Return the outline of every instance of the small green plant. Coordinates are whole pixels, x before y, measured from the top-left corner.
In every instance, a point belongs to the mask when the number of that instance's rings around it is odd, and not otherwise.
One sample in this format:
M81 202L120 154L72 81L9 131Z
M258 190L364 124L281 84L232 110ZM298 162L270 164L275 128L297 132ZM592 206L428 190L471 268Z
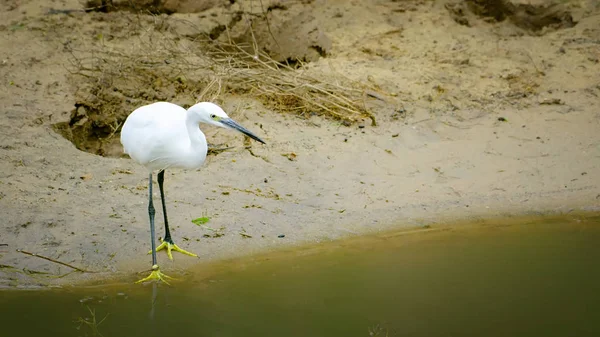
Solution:
M202 225L204 225L210 221L210 217L209 217L207 212L205 211L203 211L200 217L193 219L192 222L193 223L199 226L205 227L207 227Z
M193 223L199 226L202 225L203 225L209 222L210 218L206 216L204 216L192 220L192 224Z
M212 228L206 225L210 220L210 218L207 214L206 212L203 212L201 217L192 220L192 223L207 230L212 232L212 234L204 234L203 237L206 238L216 238L221 237L225 235L224 231L225 227L216 228Z

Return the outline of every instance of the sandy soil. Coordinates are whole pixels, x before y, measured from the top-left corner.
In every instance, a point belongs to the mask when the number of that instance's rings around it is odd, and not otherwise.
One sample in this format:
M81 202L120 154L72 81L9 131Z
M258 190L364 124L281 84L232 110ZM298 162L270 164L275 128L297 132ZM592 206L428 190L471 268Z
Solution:
M176 254L173 262L158 254L164 272L177 272L198 264L298 244L321 242L360 234L413 226L438 225L458 219L600 210L600 8L595 1L561 1L560 10L537 10L535 19L521 11L499 22L482 9L455 1L330 1L285 2L277 11L299 13L302 23L319 28L306 31L307 39L302 46L318 43L318 48L304 48L305 70L325 76L334 73L370 83L388 94L380 99L369 97L367 103L379 122L373 127L368 119L349 125L320 115L306 118L268 109L248 95L228 96L223 108L268 142L266 146L254 144L250 153L239 134L204 127L210 143L227 143L235 148L211 157L199 172L166 171L166 189L174 240L185 249L199 253L199 259ZM82 151L55 131L54 124L69 122L79 86L70 73L68 44L85 45L85 41L126 29L126 19L154 18L147 13L48 12L52 9L83 9L87 5L76 1L11 0L0 3L0 207L2 214L0 245L0 285L9 287L72 283L122 275L133 280L150 265L145 169L126 158L104 157ZM161 20L182 22L206 23L206 11L228 12L220 1L206 2L207 8L192 8L189 1L170 2L180 12L161 16ZM16 252L18 248L101 273L76 273L57 279L47 276L66 274L70 268ZM214 237L214 232L191 223L192 218L210 216L209 227L221 230L222 236ZM158 212L158 235L162 233L161 211ZM305 31L283 27L288 34ZM222 17L209 15L215 26ZM131 44L126 37L112 43ZM245 5L257 7L257 1Z

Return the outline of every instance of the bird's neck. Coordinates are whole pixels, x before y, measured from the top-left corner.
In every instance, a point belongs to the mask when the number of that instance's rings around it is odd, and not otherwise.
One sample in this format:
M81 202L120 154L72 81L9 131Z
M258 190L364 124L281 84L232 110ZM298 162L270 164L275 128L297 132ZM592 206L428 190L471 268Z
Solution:
M195 157L203 161L206 156L207 150L207 142L205 136L199 128L199 121L194 119L192 115L188 113L186 121L186 126L188 134L190 141L190 148L189 150L199 157Z

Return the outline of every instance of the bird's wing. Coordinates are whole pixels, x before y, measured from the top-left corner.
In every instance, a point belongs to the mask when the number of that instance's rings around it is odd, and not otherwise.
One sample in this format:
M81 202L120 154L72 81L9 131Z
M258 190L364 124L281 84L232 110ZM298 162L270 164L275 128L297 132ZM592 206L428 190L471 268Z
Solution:
M157 102L139 108L132 112L124 123L121 133L121 142L125 152L133 159L144 165L152 162L157 163L158 158L167 157L169 153L173 151L173 147L189 141L185 124L186 114L186 110L179 106L171 103L163 102Z

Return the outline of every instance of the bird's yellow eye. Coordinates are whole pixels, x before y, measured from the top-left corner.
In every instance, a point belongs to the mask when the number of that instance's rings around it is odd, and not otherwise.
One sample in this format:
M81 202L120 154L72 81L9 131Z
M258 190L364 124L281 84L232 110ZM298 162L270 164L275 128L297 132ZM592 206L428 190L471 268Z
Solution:
M216 119L217 116L213 114L210 115L210 116L212 119Z

